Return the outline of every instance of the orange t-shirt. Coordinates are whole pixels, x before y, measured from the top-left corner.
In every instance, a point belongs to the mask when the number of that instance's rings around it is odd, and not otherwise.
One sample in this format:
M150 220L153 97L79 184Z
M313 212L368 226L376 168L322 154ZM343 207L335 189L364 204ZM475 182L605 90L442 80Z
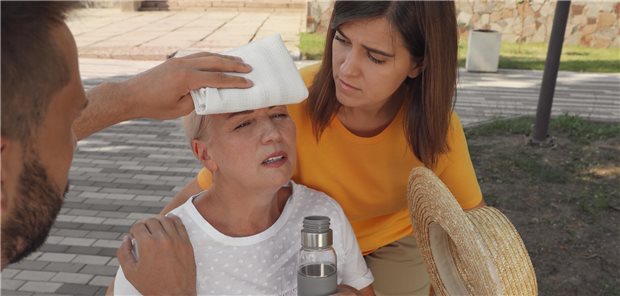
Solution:
M352 225L363 253L367 254L379 248L402 238L412 233L412 226L409 218L406 198L408 178L411 170L424 164L410 151L402 126L403 114L402 109L386 129L374 137L360 137L353 134L335 117L317 142L313 134L311 121L305 109L306 105L302 102L288 107L291 118L296 123L297 139L297 163L293 181L324 192L339 202ZM471 208L479 204L483 199L470 158L462 126L457 115L453 112L447 139L450 151L440 156L434 173L446 184L463 209ZM307 85L311 84L319 66L318 64L301 69L300 72ZM202 188L207 188L211 181L210 172L204 168L198 175L198 182Z

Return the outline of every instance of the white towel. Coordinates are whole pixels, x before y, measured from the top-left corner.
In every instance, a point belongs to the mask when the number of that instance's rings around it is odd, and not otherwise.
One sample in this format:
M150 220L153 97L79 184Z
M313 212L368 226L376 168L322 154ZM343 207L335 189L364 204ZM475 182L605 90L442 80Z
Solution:
M247 89L231 89L203 88L191 91L196 113L201 115L210 114L236 112L261 108L277 105L284 105L298 103L304 100L308 95L308 91L303 81L279 34L277 34L248 44L224 53L224 54L241 57L244 62L252 66L253 70L249 73L227 73L227 74L245 77L253 81L254 86Z

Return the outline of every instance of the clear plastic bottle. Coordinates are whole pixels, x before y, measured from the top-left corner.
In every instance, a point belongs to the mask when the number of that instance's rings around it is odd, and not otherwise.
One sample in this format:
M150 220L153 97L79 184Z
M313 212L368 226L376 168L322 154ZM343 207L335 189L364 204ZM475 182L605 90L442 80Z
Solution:
M307 296L329 295L337 292L337 267L336 254L332 246L332 231L330 228L330 218L323 216L309 216L304 218L303 225L301 232L301 248L298 256L297 273L297 287L298 295Z

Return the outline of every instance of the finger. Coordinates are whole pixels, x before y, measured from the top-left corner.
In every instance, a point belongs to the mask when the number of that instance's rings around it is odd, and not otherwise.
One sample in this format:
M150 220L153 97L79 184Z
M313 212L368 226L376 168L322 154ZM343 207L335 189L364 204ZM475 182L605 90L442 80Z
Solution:
M194 53L186 56L180 57L178 58L183 59L191 59L205 57L214 56L218 56L230 60L242 62L242 59L239 57L215 53L207 52L197 52L199 53Z
M221 54L217 54L218 56L235 61L243 62L243 59L241 57L228 55Z
M135 272L137 271L137 262L134 257L131 251L132 245L128 235L124 235L123 239L119 248L116 253L119 263L123 270L125 274Z
M227 72L233 72L246 73L251 71L252 67L245 63L220 56L215 55L211 55L206 57L198 58L185 62L192 63L188 67L204 71Z
M185 227L181 219L177 216L173 214L168 214L167 217L169 217L173 223L176 229L177 234L181 239L185 240L189 240L189 236Z
M219 72L214 72L194 71L187 80L189 85L190 89L198 89L203 87L224 88L248 88L254 85L252 81L238 76L229 75Z
M159 221L162 226L163 230L169 237L178 238L178 233L175 225L173 219L163 216L159 216L158 219Z
M143 239L150 236L151 235L149 230L145 223L145 221L144 220L136 223L130 228L129 233L133 238L139 239Z
M189 114L195 107L192 99L191 94L188 93L182 97L181 98L176 105L177 106L176 108L180 111L176 112L179 114L175 114L174 118L181 116L185 116Z
M143 248L148 248L153 237L146 224L145 221L140 221L133 225L129 232L130 233L129 237L130 253L132 248L133 247L137 248L136 253L139 254L144 254ZM135 245L132 246L131 242L131 238L135 239ZM131 256L135 258L132 253Z
M167 234L159 218L162 216L157 216L159 217L155 217L147 219L145 223L149 230L153 238L163 238L167 237Z

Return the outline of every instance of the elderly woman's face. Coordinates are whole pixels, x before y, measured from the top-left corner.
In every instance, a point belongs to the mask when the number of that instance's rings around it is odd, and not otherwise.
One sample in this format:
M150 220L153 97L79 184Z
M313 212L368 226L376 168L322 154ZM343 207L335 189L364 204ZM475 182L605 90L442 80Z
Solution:
M292 177L296 161L295 126L288 114L286 106L275 106L256 110L224 114L210 115L206 145L208 160L211 167L207 167L215 174L218 174L219 178L235 184L242 184L249 187L282 186Z

